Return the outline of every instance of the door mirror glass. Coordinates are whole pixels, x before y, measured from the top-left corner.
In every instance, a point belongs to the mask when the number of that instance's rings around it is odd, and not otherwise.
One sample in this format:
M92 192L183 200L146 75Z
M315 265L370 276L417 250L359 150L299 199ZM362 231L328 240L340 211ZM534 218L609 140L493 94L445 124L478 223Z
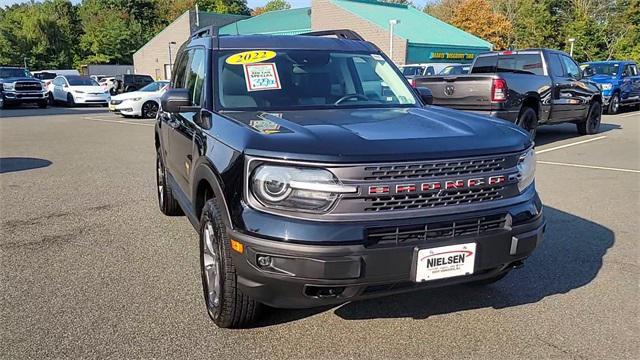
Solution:
M163 111L171 113L177 113L181 112L181 108L190 107L191 103L189 94L189 90L184 88L180 88L178 89L169 89L162 95L161 100L161 106Z

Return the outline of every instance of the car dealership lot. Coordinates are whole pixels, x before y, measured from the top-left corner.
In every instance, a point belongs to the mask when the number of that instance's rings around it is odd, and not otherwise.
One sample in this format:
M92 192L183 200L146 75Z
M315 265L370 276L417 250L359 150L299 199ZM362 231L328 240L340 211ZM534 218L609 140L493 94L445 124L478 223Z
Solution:
M304 310L271 310L254 329L220 330L208 319L201 295L197 235L186 219L162 217L156 205L153 136L153 121L120 118L100 108L31 108L0 111L0 229L1 303L0 352L2 358L53 357L103 357L126 358L174 357L265 358L507 358L517 357L540 358L634 358L638 351L638 258L638 214L640 210L640 111L604 117L601 134L579 137L573 124L539 129L537 186L545 204L549 223L545 240L522 269L516 270L499 283L482 288L463 286L422 291L328 308Z

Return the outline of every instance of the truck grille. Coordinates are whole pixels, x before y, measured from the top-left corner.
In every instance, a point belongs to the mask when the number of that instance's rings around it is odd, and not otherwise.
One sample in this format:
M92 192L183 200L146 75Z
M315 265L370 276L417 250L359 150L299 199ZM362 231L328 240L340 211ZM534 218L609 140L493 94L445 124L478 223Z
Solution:
M16 82L15 85L15 90L18 91L41 91L42 89L42 84L39 82Z
M452 221L412 225L377 228L368 229L366 236L368 246L378 245L382 246L387 245L395 245L406 244L414 242L425 242L469 235L479 236L491 231L500 230L505 228L507 221L507 214L498 214L482 217Z
M368 181L391 180L420 179L425 178L455 176L475 174L480 174L503 170L505 162L505 157L494 157L496 158L435 162L395 165L373 166L364 167L364 180Z
M502 199L504 187L500 186L484 188L457 190L453 190L422 194L388 196L371 198L365 198L366 206L364 210L367 212L377 212L440 207L467 204Z

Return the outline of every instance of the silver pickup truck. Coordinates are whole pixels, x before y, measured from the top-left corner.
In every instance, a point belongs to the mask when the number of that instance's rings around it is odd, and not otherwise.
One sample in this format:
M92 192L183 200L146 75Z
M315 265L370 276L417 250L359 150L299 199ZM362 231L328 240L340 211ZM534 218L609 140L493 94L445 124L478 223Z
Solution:
M602 108L602 98L600 88L594 83L584 77L577 63L567 54L560 51L545 49L528 49L517 51L490 52L478 55L467 75L426 76L415 78L414 87L428 87L433 93L433 104L493 116L517 123L534 137L539 125L566 122L575 123L580 134L593 134L599 131Z

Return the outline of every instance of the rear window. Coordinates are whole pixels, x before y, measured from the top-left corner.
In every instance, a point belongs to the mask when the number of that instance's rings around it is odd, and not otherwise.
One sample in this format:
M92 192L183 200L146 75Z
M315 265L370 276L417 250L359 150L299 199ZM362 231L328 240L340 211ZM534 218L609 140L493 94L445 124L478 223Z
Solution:
M478 57L471 70L471 73L485 73L508 72L528 74L539 75L544 75L542 60L540 54L514 54L510 55L494 55Z

